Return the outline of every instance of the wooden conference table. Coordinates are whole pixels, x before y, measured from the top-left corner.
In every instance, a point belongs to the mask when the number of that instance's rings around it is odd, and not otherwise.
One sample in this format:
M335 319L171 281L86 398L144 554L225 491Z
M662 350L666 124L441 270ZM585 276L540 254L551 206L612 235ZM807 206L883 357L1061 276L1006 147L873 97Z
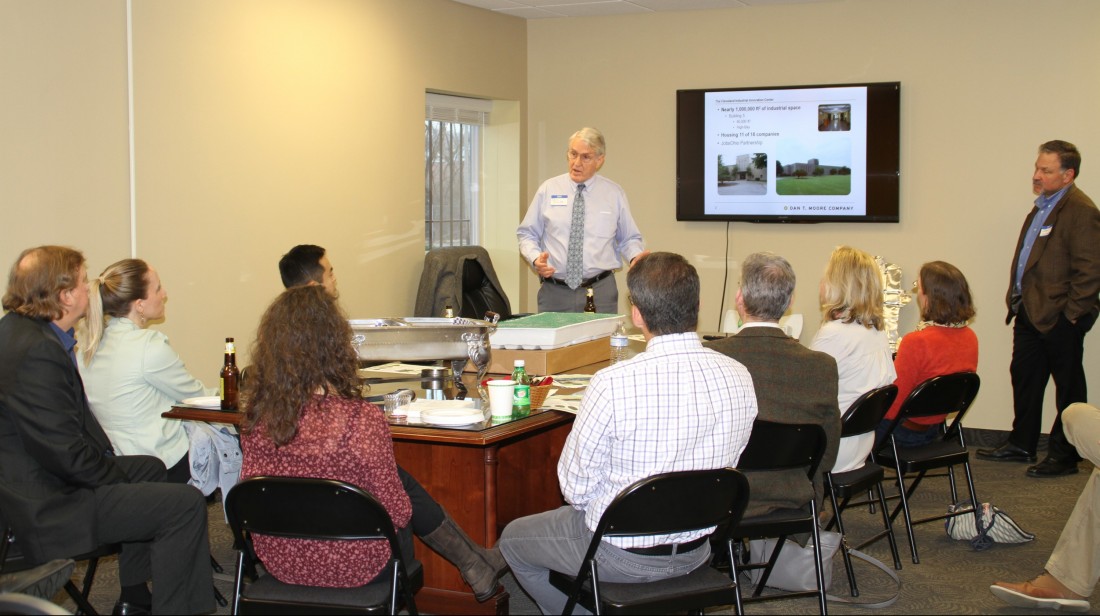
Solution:
M531 415L496 425L492 421L478 428L454 429L390 423L397 462L422 484L474 541L488 547L493 546L505 524L520 517L557 508L563 504L556 473L557 463L575 417L570 413L554 410L535 410ZM464 614L504 614L508 613L509 595L502 587L496 595L484 603L477 602L456 568L417 540L416 554L424 566L424 588L416 595L417 609L431 613ZM163 414L166 418L240 424L241 414L179 406ZM601 361L569 372L591 374L608 364ZM476 392L472 375L465 377L469 391ZM388 391L384 387L376 385L374 391Z

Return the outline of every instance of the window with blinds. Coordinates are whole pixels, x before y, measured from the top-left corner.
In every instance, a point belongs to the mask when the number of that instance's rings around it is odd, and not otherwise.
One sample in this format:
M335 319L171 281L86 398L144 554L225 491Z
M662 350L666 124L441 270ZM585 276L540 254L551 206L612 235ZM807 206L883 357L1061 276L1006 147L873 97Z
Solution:
M474 245L478 243L477 233L481 199L479 188L481 173L481 148L482 130L486 123L492 105L491 101L426 93L425 143L425 250L442 247Z

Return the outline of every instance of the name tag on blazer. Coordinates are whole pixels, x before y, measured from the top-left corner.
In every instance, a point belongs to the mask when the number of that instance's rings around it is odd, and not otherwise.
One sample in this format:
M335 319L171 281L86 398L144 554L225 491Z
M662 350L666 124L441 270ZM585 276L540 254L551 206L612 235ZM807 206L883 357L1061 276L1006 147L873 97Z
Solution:
M1043 227L1042 227L1039 233L1039 237L1044 237L1048 236L1051 232L1053 227L1051 226L1045 226Z

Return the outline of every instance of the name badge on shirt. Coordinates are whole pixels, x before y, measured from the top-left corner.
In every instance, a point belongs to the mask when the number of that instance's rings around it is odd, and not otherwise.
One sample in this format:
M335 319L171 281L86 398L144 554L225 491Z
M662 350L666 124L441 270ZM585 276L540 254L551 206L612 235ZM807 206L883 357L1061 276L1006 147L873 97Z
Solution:
M549 202L551 206L563 206L568 205L569 197L568 195L551 195Z
M1044 237L1048 236L1051 232L1052 228L1052 226L1045 226L1043 227L1042 227L1039 233L1039 237Z

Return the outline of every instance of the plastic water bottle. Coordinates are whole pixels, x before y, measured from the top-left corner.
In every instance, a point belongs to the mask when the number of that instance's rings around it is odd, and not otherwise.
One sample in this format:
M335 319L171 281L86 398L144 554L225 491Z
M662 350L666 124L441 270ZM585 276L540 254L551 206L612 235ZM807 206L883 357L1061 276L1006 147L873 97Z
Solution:
M628 360L628 348L629 340L627 336L624 322L621 319L615 331L610 338L610 364L614 365L622 361Z

